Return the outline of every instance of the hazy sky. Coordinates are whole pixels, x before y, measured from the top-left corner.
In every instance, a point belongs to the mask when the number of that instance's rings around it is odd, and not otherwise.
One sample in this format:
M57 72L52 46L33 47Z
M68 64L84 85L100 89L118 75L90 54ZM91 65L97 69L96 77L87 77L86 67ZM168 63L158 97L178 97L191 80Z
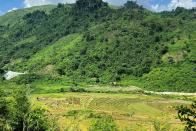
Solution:
M23 8L35 6L42 5L50 4L65 3L73 3L76 1L74 0L0 0L0 15L4 14L7 12L18 9ZM196 7L196 0L137 0L140 5L142 5L147 8L153 11L157 11L157 12L165 10L170 10L174 9L179 6L182 7L189 8ZM103 0L111 4L116 5L120 5L124 4L127 0Z

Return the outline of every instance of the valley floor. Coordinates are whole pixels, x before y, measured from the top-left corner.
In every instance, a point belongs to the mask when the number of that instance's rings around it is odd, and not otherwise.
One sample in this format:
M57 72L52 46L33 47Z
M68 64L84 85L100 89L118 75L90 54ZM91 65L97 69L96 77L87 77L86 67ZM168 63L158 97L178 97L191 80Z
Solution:
M177 131L183 130L184 125L177 118L177 113L175 107L182 104L186 105L191 103L190 99L195 99L195 97L190 97L158 95L148 95L141 93L126 94L120 93L70 93L57 93L39 94L35 94L32 96L32 100L35 106L40 106L47 109L52 117L57 118L61 129L78 130L87 131L90 127L93 121L100 118L96 117L104 114L107 115L112 116L118 128L122 131L154 131L156 125L161 126L161 128L166 128L166 130Z
M81 85L74 88L69 84L65 85L52 83L33 83L30 85L28 85L32 92L32 96L31 98L32 102L35 107L41 107L47 110L49 117L56 119L61 130L64 131L65 129L69 131L87 131L91 127L93 122L105 116L109 116L113 118L114 121L120 131L155 131L155 127L163 128L169 131L182 131L185 125L177 118L177 114L176 107L180 105L190 105L196 98L195 93L190 93L160 92L156 92L144 91L140 88L134 86L124 87L115 87L103 85ZM22 86L11 82L5 81L0 84L0 88L7 91Z

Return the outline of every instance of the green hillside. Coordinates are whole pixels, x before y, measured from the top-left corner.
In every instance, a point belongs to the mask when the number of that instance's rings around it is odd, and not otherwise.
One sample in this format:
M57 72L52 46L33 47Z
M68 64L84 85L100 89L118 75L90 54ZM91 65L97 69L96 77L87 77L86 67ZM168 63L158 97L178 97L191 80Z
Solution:
M24 72L31 74L36 74L35 81L42 78L49 77L53 80L64 81L65 78L72 79L75 83L98 84L109 84L114 83L121 86L137 86L147 90L160 91L172 91L195 92L196 90L196 35L196 24L195 9L188 10L183 8L177 8L176 10L169 12L154 13L138 5L134 2L128 2L122 7L115 8L100 0L93 0L89 1L79 0L76 4L70 5L58 4L58 6L44 6L14 11L0 17L0 67L4 70L10 70ZM29 74L26 78L19 78L19 80L24 79L28 79Z
M39 10L44 11L48 13L54 8L56 7L53 5L43 5L45 6L30 7L32 8L21 9L13 11L10 12L2 16L0 16L0 25L13 25L19 22L21 22L22 18L25 14L30 13L34 11Z

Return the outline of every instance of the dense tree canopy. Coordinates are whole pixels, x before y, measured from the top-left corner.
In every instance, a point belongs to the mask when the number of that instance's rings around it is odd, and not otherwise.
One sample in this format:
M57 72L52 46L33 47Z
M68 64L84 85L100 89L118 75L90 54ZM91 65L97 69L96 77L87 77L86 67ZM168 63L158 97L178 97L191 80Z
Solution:
M101 0L77 0L76 3L76 7L77 9L88 10L92 10L100 8L107 5L108 4L104 2Z
M116 9L109 6L101 0L79 0L74 4L67 5L61 4L48 12L38 10L30 13L25 14L23 18L17 25L13 26L6 25L0 26L0 67L7 70L10 69L14 70L29 71L30 73L41 72L51 66L52 74L57 74L62 77L75 77L75 79L84 79L87 81L94 79L98 82L102 83L117 82L123 81L123 79L135 77L144 84L142 86L147 89L159 90L170 89L174 91L180 90L185 91L196 91L195 87L196 81L194 76L195 68L194 64L196 51L194 43L196 23L194 9L189 10L182 8L178 8L171 12L154 13L147 10L133 2L129 1L123 6ZM161 76L160 78L156 76Z

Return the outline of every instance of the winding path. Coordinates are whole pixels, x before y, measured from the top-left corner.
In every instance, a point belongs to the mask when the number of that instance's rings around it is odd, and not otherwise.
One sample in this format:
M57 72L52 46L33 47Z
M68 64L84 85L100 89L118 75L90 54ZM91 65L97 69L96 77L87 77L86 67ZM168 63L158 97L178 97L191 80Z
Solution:
M149 91L145 91L143 92L148 93L160 95L171 95L184 96L196 96L196 93L191 93L177 92L159 92Z

